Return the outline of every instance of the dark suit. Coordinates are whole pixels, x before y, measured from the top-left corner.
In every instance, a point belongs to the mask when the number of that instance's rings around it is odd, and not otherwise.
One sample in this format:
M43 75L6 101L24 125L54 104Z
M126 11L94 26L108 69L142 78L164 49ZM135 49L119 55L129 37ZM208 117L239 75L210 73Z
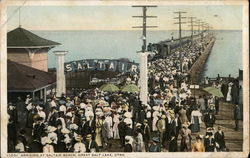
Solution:
M211 127L213 127L214 124L216 119L214 115L214 114L209 115L211 114L207 114L204 116L204 120L206 127L206 128Z
M222 130L220 134L218 131L217 131L214 136L215 137L215 141L219 144L219 150L221 151L225 149L226 148L225 144L224 133Z
M77 115L75 115L73 121L72 119L72 123L76 124L77 126L79 123L79 119Z
M239 120L241 119L241 115L239 106L238 106L234 108L234 114L235 126L235 130L239 130Z
M132 128L131 128L127 126L126 129L126 133L125 131L126 135L127 136L133 136L133 132Z
M49 125L56 127L57 125L57 121L58 115L55 111L50 117L48 121Z
M126 144L124 148L124 152L132 152L132 145L130 144Z
M146 125L146 127L144 123L142 126L142 132L143 138L145 145L145 149L148 150L148 146L149 142L151 139L151 130L149 126L150 125Z
M172 135L176 135L176 124L175 120L173 120L169 123L167 123L166 132L166 136L167 140L170 140L171 136Z
M67 152L67 148L65 143L61 141L60 143L59 141L59 143L55 145L54 150L56 152Z
M84 126L85 135L89 134L93 134L91 135L93 136L95 132L95 126L96 124L94 120L93 119L90 124L90 121L90 120L86 122Z
M90 141L88 141L86 142L86 152L91 152L91 150L93 150L94 148L95 152L99 152L99 148L96 142L94 141L92 139L91 144ZM90 143L90 144L89 143Z
M169 152L177 152L177 147L178 149L177 145L177 141L175 137L173 138L175 139L170 139L169 146Z
M45 124L43 123L39 123L41 124L37 124L35 125L33 131L34 129L33 134L33 138L36 139L40 140L41 136L45 133Z
M120 138L120 142L123 147L125 144L126 129L126 123L123 121L119 123L118 126L119 134Z
M204 141L205 151L208 152L214 152L215 146L215 139L214 138L208 139L210 138L205 138Z
M138 122L142 124L143 124L143 122L146 117L146 112L143 110L141 110L139 114L139 117Z
M176 123L176 120L175 120L175 138L178 139L179 132L181 128L181 121L180 121L180 118L178 116L177 123ZM177 125L176 125L177 124Z
M41 143L35 140L34 141L30 143L28 152L35 153L39 153L43 152L43 147Z
M25 136L23 135L19 135L17 139L21 141L23 144L25 148L27 145L27 140Z

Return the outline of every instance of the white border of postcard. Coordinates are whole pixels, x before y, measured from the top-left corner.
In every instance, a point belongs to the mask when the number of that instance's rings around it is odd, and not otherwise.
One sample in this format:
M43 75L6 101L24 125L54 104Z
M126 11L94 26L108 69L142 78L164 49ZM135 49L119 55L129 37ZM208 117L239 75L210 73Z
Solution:
M106 0L100 1L92 0L94 1L76 0L0 0L0 15L0 42L0 84L1 126L1 157L60 157L105 157L125 157L132 158L136 157L149 158L156 157L154 158L167 157L179 157L193 158L195 157L199 158L204 157L214 157L218 158L231 157L247 157L249 153L249 41L248 8L248 0L219 0L215 1L195 0L188 0L184 1L178 0L153 1L148 0L142 1L112 1ZM244 110L243 119L243 152L228 152L206 153L182 152L172 153L168 152L152 153L88 153L81 154L71 153L59 153L51 154L41 153L37 153L32 154L26 153L18 154L20 153L7 153L7 85L7 27L6 23L7 19L7 7L12 5L19 6L23 5L28 6L37 6L37 5L46 7L47 6L65 6L69 5L73 6L78 5L127 5L129 6L134 5L141 5L139 4L168 5L240 5L243 7L242 18L243 23L242 30L243 35L242 37L243 45L242 49L243 51L242 55L243 67L243 112Z

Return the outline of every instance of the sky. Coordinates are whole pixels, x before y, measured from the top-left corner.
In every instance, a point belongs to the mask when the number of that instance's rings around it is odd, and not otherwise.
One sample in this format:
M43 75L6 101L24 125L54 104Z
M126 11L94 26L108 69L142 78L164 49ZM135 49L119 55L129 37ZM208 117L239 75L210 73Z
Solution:
M142 18L131 18L135 15L142 15L142 9L129 6L22 6L20 12L20 23L22 27L31 30L133 30L132 26L137 26L142 25ZM178 15L172 12L183 11L188 12L182 16L191 17L196 17L210 24L216 30L241 30L242 26L242 6L218 5L214 5L204 6L206 5L194 6L189 5L187 6L174 5L176 6L159 6L155 8L149 8L147 12L148 15L154 15L158 18L151 18L147 20L148 25L155 25L159 27L153 30L177 30L178 26L173 23L178 21L172 18ZM19 11L17 11L18 6L10 6L8 9L8 30L11 30L19 26ZM186 23L182 29L190 29Z

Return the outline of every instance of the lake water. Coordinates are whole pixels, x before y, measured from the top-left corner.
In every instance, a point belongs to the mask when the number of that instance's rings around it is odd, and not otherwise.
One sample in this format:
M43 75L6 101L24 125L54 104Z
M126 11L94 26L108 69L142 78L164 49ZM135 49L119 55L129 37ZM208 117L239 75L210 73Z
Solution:
M35 33L44 38L58 42L63 44L50 50L49 55L48 67L55 67L56 61L53 51L60 50L65 50L70 52L65 56L65 62L76 60L87 59L103 59L101 58L109 59L128 58L133 61L139 62L139 57L136 52L140 49L142 44L141 35L141 31L94 31L32 31ZM222 76L227 76L230 74L235 77L238 76L238 70L242 68L242 31L217 31L216 39L217 39L210 55L205 66L204 76L215 77L218 73ZM147 34L147 41L152 43L171 38L171 33L173 32L173 37L178 37L178 31L148 31ZM189 31L183 31L183 36L191 34Z

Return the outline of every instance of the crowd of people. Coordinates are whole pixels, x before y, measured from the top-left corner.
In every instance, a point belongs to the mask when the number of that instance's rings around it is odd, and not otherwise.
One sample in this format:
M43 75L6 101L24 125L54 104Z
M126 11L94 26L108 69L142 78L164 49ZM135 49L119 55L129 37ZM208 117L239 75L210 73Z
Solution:
M179 151L184 152L204 152L225 151L226 149L224 134L220 126L216 130L214 126L216 119L215 115L219 110L219 98L212 96L205 95L195 98L192 94L189 85L188 70L197 59L209 42L210 38L204 38L204 42L198 41L186 44L181 49L177 49L170 54L166 59L160 59L149 61L149 100L148 104L142 104L139 97L139 93L121 92L104 92L97 88L81 91L77 95L69 96L63 94L59 97L52 96L47 98L47 102L39 101L35 101L28 95L23 102L20 97L16 104L9 103L8 108L9 119L8 126L8 152L75 152L92 152L109 151L113 144L125 152L159 152L164 151L175 152ZM137 83L139 77L135 76L127 80L127 82ZM206 133L201 133L200 125L204 122L206 129ZM192 143L192 134L196 134L196 141ZM116 139L119 145L112 143Z

